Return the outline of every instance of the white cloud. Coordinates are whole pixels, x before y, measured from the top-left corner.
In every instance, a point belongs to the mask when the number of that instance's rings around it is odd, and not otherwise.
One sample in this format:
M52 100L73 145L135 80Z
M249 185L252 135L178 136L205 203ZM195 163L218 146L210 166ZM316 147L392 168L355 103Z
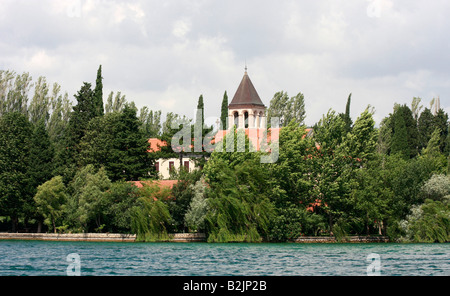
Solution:
M181 19L183 20L179 20L174 23L172 33L175 37L179 38L183 38L191 29L191 24L189 20Z
M292 96L301 91L306 97L307 123L313 125L330 107L342 113L348 94L352 92L352 115L355 119L369 103L375 107L377 122L391 112L394 102L409 104L413 96L420 96L426 101L439 94L444 110L450 109L450 76L448 72L450 41L446 36L450 28L450 20L446 14L450 7L449 1L395 0L253 1L161 1L51 0L43 1L5 0L0 7L0 67L18 71L30 71L33 77L42 75L61 84L72 96L85 81L95 83L95 75L99 63L103 66L105 92L120 91L139 106L147 105L152 109L160 109L190 116L200 94L204 94L207 116L218 114L223 93L226 89L231 100L243 74L244 64L247 60L249 74L266 106L276 91L285 90Z

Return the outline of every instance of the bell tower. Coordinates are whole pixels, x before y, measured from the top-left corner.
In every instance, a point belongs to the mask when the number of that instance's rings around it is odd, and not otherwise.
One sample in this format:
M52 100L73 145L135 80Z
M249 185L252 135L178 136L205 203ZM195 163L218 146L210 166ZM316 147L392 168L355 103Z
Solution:
M238 129L245 128L262 128L266 126L266 109L250 79L247 72L247 67L245 67L245 73L235 94L231 102L228 107L228 127L230 130L235 124Z

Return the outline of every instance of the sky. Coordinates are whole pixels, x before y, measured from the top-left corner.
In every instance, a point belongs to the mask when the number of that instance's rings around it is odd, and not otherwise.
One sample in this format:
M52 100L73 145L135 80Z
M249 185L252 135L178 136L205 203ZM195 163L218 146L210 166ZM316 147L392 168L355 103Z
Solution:
M441 107L450 114L450 0L342 0L294 1L238 0L217 1L209 0L144 1L84 0L0 0L0 70L12 70L19 74L29 72L35 82L39 76L44 76L51 85L56 81L72 100L85 81L95 85L97 69L102 64L104 100L110 91L121 92L139 108L146 106L150 109L176 113L193 118L199 96L204 95L206 121L214 121L219 117L223 95L226 90L230 103L244 74L245 67L264 104L268 106L275 93L283 90L293 97L300 92L305 96L306 116L305 123L310 127L331 109L343 113L348 96L352 93L351 114L353 121L370 105L375 109L374 118L377 124L393 110L394 103L411 105L413 97L420 97L422 105L429 108L432 98L440 98Z

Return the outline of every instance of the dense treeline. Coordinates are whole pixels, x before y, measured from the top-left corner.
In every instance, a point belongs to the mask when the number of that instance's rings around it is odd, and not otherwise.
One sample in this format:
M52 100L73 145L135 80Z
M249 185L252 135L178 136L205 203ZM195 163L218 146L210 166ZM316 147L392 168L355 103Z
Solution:
M182 170L173 174L178 182L172 189L149 185L138 188L131 181L157 178L153 163L159 157L179 157L177 153L167 146L158 153L148 153L148 138L157 137L167 141L179 130L174 123L188 123L195 138L194 125L203 125L202 139L213 129L204 125L203 113L193 120L169 112L163 124L160 112L144 107L139 110L120 93L111 92L103 106L102 70L100 65L94 87L86 81L74 97L77 104L72 106L67 94L60 94L60 85L54 84L51 93L44 77L40 77L34 85L34 95L28 104L28 95L33 84L29 74L18 75L9 71L0 72L0 220L3 230L22 231L26 228L58 232L109 232L136 233L141 241L165 240L172 232L207 232L209 242L250 241L286 241L302 235L333 235L340 239L347 235L387 235L394 240L426 242L446 242L450 237L449 118L443 109L423 108L420 98L413 98L411 106L394 104L393 110L377 127L373 118L374 110L370 106L354 120L350 117L351 93L342 114L330 109L313 128L313 133L306 137L304 96L300 93L292 97L283 91L275 93L268 110L268 116L280 118L281 129L275 163L262 163L261 158L266 152L252 152L247 138L245 152L201 152L200 169L189 173ZM234 130L235 136L225 138L219 145L238 147L238 138L245 136L241 130ZM225 91L220 111L222 127L226 122L228 97ZM197 108L203 110L203 96L199 96Z

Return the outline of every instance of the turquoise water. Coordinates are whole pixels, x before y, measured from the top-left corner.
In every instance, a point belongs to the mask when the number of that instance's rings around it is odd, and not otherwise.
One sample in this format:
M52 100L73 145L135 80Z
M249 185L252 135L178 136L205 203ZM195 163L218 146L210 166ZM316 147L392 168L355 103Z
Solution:
M367 268L371 263L366 259L371 253L379 254L380 275L393 276L450 276L450 244L269 244L219 244L197 243L117 243L71 242L17 241L0 241L0 276L19 275L39 276L52 275L67 275L67 255L74 253L79 255L81 276L166 276L170 275L189 276L224 276L233 275L244 276L279 275L312 276L367 276Z

